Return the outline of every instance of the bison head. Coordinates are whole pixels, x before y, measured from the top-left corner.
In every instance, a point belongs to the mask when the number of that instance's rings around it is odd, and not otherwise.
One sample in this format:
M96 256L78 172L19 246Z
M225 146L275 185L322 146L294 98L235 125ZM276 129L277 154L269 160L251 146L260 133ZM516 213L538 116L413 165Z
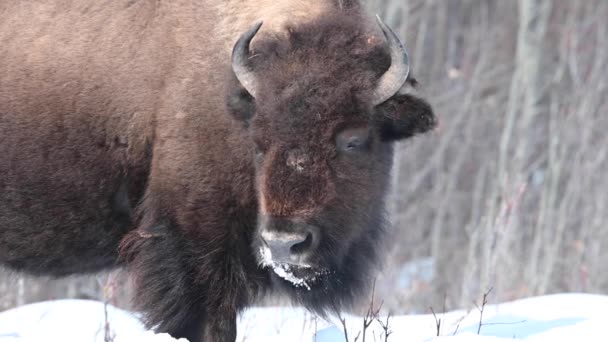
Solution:
M320 18L312 23L288 29L287 34L257 39L250 49L250 43L262 25L258 23L240 37L233 50L232 63L235 81L228 98L229 112L244 122L251 137L252 157L255 161L257 192L259 206L257 231L252 245L260 264L272 270L271 276L279 287L295 292L297 297L310 306L322 301L322 296L332 296L331 291L353 293L369 279L367 271L376 259L376 245L383 229L384 206L393 154L392 143L432 128L435 122L431 107L420 98L400 92L404 85L410 83L408 55L395 34L379 19L379 24L384 37L380 38L372 34L356 18Z

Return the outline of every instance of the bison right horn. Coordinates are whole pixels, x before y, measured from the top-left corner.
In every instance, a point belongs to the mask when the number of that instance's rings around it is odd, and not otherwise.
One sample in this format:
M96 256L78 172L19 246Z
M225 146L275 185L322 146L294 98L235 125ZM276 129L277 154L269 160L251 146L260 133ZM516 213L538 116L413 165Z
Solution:
M391 64L389 68L382 76L379 80L372 96L372 103L375 105L379 105L387 100L399 91L407 79L409 72L409 58L407 52L394 32L381 20L379 16L376 16L378 24L387 40L389 47L391 59Z
M235 75L241 84L249 93L252 97L256 98L256 85L255 76L251 70L248 62L249 54L249 49L251 41L261 27L264 22L260 21L242 35L236 42L232 52L232 68Z

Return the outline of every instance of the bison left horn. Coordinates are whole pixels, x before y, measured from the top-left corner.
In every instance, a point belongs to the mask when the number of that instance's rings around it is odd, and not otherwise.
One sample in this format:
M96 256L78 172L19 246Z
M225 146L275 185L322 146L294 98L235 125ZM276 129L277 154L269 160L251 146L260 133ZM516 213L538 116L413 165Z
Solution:
M391 59L391 64L389 68L382 76L379 80L373 92L372 98L372 102L374 105L378 105L384 102L398 92L406 81L409 73L409 58L407 52L394 32L381 20L379 16L376 16L378 24L387 40L389 47Z
M242 35L235 44L232 53L232 68L235 75L243 87L248 91L251 96L255 98L256 94L256 84L255 77L248 62L249 54L249 49L251 41L261 27L264 22L260 21Z

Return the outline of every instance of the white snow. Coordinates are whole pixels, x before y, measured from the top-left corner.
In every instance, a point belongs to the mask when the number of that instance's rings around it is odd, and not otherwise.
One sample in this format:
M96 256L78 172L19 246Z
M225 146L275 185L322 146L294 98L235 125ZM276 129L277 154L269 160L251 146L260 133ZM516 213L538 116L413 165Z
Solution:
M288 281L297 287L304 287L308 290L311 289L306 280L299 278L293 274L290 265L284 264L278 264L272 260L272 253L270 249L266 247L261 247L259 251L262 259L261 266L265 267L269 267L280 277Z
M441 335L437 338L435 318L431 314L392 317L390 321L391 334L388 341L431 342L490 342L523 341L534 342L575 341L579 342L608 341L608 296L585 294L561 294L526 299L485 307L481 329L479 329L479 311L475 309L468 311L456 311L436 315L441 321ZM104 341L104 306L101 302L77 300L59 300L28 305L0 313L0 341L21 342L45 341L78 342L86 341L99 342ZM237 341L282 341L329 342L344 341L343 328L337 317L329 322L316 318L305 310L298 308L254 308L246 311L239 319ZM156 335L145 330L136 315L108 306L110 328L116 342L171 342L176 341L165 334ZM345 316L351 342L360 331L362 324L361 317ZM382 329L378 323L373 323L367 333L367 341L383 341Z
M32 304L10 310L0 313L0 341L21 342L55 341L74 342L104 342L104 304L96 301L78 300L58 300ZM108 318L111 334L115 336L114 342L162 342L177 341L166 334L155 334L145 330L137 316L108 305Z
M290 282L297 287L304 286L309 290L311 289L307 282L303 279L296 277L292 272L289 265L279 264L273 266L273 270L275 274L284 279Z

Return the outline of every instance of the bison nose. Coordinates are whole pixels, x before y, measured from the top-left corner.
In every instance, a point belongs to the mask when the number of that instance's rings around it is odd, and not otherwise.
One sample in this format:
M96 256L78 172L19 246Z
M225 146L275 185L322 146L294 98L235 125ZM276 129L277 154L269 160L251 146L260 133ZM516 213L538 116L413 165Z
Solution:
M272 253L273 261L283 263L292 263L296 261L299 255L306 251L311 244L312 240L312 237L310 233L280 233L262 232L262 238Z
M288 232L262 231L261 236L264 243L270 251L272 260L275 263L299 265L300 266L309 266L305 260L312 250L314 239L314 235L312 230L303 230L296 232Z

